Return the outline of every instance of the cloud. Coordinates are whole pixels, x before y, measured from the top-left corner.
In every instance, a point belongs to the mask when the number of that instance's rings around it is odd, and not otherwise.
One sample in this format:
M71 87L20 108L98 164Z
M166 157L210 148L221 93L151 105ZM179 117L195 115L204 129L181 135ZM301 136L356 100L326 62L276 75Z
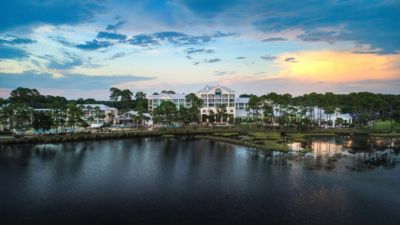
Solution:
M331 44L335 43L337 41L344 41L351 40L351 35L349 32L343 31L326 31L314 30L310 31L306 31L306 32L296 37L304 41L313 42L322 41L327 42Z
M102 31L97 34L97 38L101 39L105 39L120 40L122 41L126 39L127 37L126 35L117 33L114 33Z
M229 32L227 33L219 31L216 31L213 35L213 37L219 38L222 37L226 37L235 36L238 34L235 32Z
M204 0L200 1L192 0L178 0L177 3L178 3L187 9L188 9L198 15L206 17L213 17L217 16L220 12L224 11L229 7L233 7L237 5L239 3L244 1L232 0L221 0L217 1L211 0Z
M283 60L286 62L297 63L297 61L295 57L288 57Z
M278 62L281 69L277 76L278 77L285 77L310 81L339 82L345 82L363 80L375 80L394 79L399 78L400 59L400 55L387 55L365 54L360 54L344 51L327 51L305 51L293 53L286 53L279 56L286 60L280 61ZM297 59L297 63L287 63L292 61ZM294 53L297 57L292 57Z
M143 47L148 46L155 45L159 45L159 42L151 35L142 34L134 36L126 42L132 45L143 46Z
M75 55L70 54L65 52L64 55L64 60L59 61L55 59L53 58L55 57L45 57L50 60L47 66L48 69L67 70L70 69L83 65L83 60L79 57Z
M281 37L270 37L272 38L263 39L262 42L270 42L283 41L287 41L288 39Z
M64 38L65 37L59 36L52 36L48 37L52 40L53 40L67 47L76 47L76 44L69 41Z
M5 59L19 60L25 58L29 57L30 54L25 50L19 47L16 47L16 45L22 45L35 43L35 41L28 38L23 38L7 35L6 39L2 38L0 40L0 60Z
M215 38L220 38L230 36L235 34L229 33L218 32L213 35L199 35L201 36L189 35L184 33L173 31L166 31L164 32L158 32L150 34L141 34L133 36L133 37L125 42L129 44L147 47L148 46L152 46L159 45L163 43L170 44L175 46L196 45L202 45L211 42ZM204 53L213 53L213 50L205 50ZM199 53L203 50L200 50L196 53ZM188 51L191 52L190 48ZM195 53L197 52L192 52ZM190 54L192 53L187 53Z
M205 63L214 63L222 61L222 60L218 58L214 58L212 59L204 59L203 63L204 62Z
M373 49L380 49L379 54L397 54L400 50L400 32L399 13L400 7L398 1L370 1L366 2L360 1L322 1L307 0L294 2L290 1L277 3L271 2L259 5L258 9L263 12L263 19L260 19L253 23L256 28L267 33L271 33L292 30L302 30L306 32L298 38L308 41L327 41L331 43L343 40L353 41L357 44L363 44L368 45ZM331 31L325 31L328 27Z
M197 49L193 48L189 48L185 50L185 53L188 54L205 53L210 54L212 53L215 53L215 50L209 49L203 49L205 48Z
M272 61L276 59L278 57L270 55L266 55L264 56L260 56L260 58L266 61Z
M52 74L48 73L42 73L34 71L26 71L16 74L0 73L0 88L14 88L22 86L26 87L35 88L49 88L72 89L80 89L84 90L99 89L103 89L111 87L111 86L127 82L141 81L146 80L154 79L153 77L149 77L128 75L101 76L97 76L80 74L65 74L61 77L55 78Z
M240 56L238 57L234 58L238 60L245 59L246 59L246 57Z
M123 25L127 22L125 21L119 21L115 24L109 24L106 28L107 31L116 31L122 27L122 25Z
M7 36L7 38L5 39L0 39L0 45L4 44L11 45L16 45L31 44L37 42L33 40L28 38L23 38L11 36Z
M153 34L153 36L157 39L164 41L166 41L171 44L179 46L184 45L199 45L207 43L211 41L213 37L206 35L200 36L196 36L188 35L183 33L172 31L169 31L165 32L158 32Z
M105 48L109 47L113 45L111 42L107 41L99 41L95 39L91 40L93 41L87 41L83 44L78 44L74 47L76 47L83 50L96 50L101 48Z
M0 45L0 60L5 59L13 59L17 60L25 58L27 58L29 55L30 54L23 49L11 46L8 46Z
M214 75L217 76L231 75L235 73L234 71L214 71Z
M124 52L120 52L116 53L109 58L111 59L115 59L123 57L126 55Z
M355 92L364 92L366 91L376 93L395 94L399 94L398 88L400 85L400 79L393 79L389 80L381 79L367 80L351 81L339 82L319 81L313 82L297 79L284 77L278 78L262 78L252 79L236 77L223 77L220 83L230 87L239 93L249 93L261 95L271 92L282 93L289 93L295 96L313 92L322 93L331 92L339 94L343 93L344 94ZM250 91L248 87L252 87Z
M35 1L15 0L2 0L0 3L0 14L4 19L0 19L0 31L8 30L19 27L28 27L43 24L59 25L66 24L76 24L82 22L86 22L93 17L95 13L103 9L96 1L82 0L57 1L51 0L43 0L39 2Z

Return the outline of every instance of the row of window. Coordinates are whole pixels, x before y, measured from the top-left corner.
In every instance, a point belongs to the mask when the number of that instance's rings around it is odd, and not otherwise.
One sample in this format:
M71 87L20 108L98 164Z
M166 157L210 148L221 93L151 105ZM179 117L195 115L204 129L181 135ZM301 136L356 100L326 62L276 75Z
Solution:
M150 102L157 103L161 102L170 101L169 99L152 99L154 100L150 100ZM185 102L185 99L172 99L172 101L172 102L176 103L177 102Z
M214 103L216 104L212 103L210 103L209 102L208 107L215 107L219 105L221 105L224 103ZM231 103L229 104L224 104L228 107L235 107L235 104ZM203 107L207 107L207 104L203 104Z
M201 94L201 98L205 98L209 97L207 98L221 97L226 98L231 97L229 98L233 98L236 96L233 94L221 94L223 95L217 94L218 95L210 94L206 95L208 94Z

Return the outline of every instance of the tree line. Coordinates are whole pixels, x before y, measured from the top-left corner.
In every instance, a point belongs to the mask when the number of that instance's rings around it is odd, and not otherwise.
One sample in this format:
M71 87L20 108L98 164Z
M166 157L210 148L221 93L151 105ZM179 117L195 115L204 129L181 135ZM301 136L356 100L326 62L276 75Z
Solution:
M289 94L279 94L273 92L259 96L248 94L241 95L240 97L249 97L249 109L253 115L258 115L262 112L266 118L273 118L273 106L279 106L279 110L284 111L282 115L288 115L301 112L300 113L304 115L316 108L321 109L327 114L333 114L338 110L342 113L347 113L351 115L354 121L354 124L360 127L367 125L369 121L376 120L387 120L399 122L400 120L400 95L386 94L377 94L368 92L364 92L345 94L336 94L329 92L324 94L316 93L315 92L294 97ZM289 122L287 118L280 118L284 124Z

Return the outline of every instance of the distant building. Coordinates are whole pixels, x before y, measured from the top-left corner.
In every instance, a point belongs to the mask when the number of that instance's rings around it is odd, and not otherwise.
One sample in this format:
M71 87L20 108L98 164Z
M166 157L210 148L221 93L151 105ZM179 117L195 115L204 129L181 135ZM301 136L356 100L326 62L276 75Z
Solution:
M130 127L143 126L149 126L153 125L152 116L148 113L143 113L143 119L141 122L141 124L137 124L140 122L134 117L136 117L140 114L136 111L131 110L127 112L120 115L116 117L115 122L116 125L121 125Z
M148 97L148 111L150 112L154 110L156 108L161 105L162 102L169 101L175 104L178 110L183 107L190 107L190 103L188 102L186 102L186 96L184 93L178 94L170 94L162 93L160 94L154 94Z
M115 119L118 115L118 109L104 105L105 104L83 104L82 106L83 116L83 120L87 123L93 128L101 127L102 125L107 124L113 124L115 123Z
M236 109L236 118L243 118L248 117L249 112L249 108L248 101L249 103L249 98L236 98L236 103L235 101Z
M207 85L196 93L197 96L203 100L203 106L200 110L202 117L207 118L214 115L218 112L217 108L221 105L226 105L226 113L235 119L236 115L235 92L235 91L227 87L219 85L211 86Z

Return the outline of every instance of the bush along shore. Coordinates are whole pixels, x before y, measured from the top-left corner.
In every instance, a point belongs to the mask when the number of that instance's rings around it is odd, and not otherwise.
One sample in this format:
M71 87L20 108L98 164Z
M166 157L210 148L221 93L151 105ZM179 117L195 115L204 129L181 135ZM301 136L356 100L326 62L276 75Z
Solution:
M288 142L307 142L310 138L317 137L331 137L337 135L344 135L348 136L357 135L366 135L372 137L400 137L399 133L385 134L378 134L370 133L358 130L327 130L302 132L296 131L285 132L279 131L274 131L262 129L218 128L183 128L177 129L143 130L116 131L110 132L82 133L51 135L35 135L16 137L10 136L6 138L0 138L0 145L24 143L54 143L80 141L116 139L150 137L174 138L178 136L192 136L198 139L206 139L240 145L270 151L274 151L289 152Z

